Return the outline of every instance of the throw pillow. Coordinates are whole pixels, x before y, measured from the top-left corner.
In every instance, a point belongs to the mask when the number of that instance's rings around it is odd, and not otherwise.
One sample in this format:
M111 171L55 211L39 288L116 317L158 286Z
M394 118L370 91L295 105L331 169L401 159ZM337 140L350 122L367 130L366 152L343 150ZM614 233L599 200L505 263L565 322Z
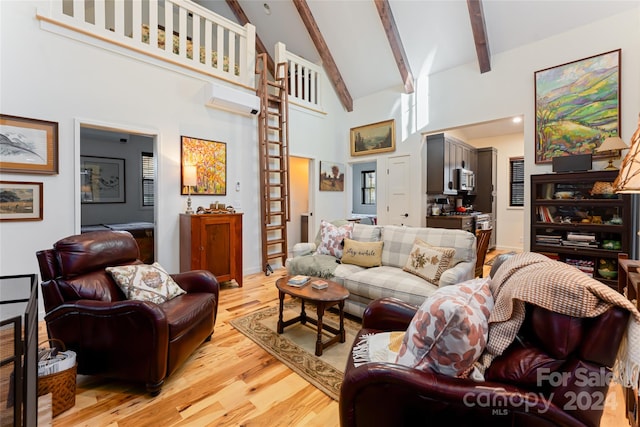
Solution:
M440 276L448 267L455 253L455 249L451 248L445 248L432 246L416 237L415 241L403 270L418 276L437 286Z
M366 267L375 267L381 265L383 242L361 242L347 238L344 238L344 244L343 253L341 261L344 264L351 264Z
M413 318L406 332L397 358L395 363L423 370L431 370L449 376L464 376L471 371L474 363L481 355L485 348L488 335L488 320L493 308L494 303L489 284L489 278L480 278L441 288L427 298Z
M354 226L353 223L348 223L341 226L336 226L322 219L320 228L321 234L321 241L316 251L317 254L331 255L339 259L342 257L343 251L342 246L344 238L351 238Z
M158 304L163 303L173 298L186 293L157 262L151 265L143 264L139 264L115 267L107 267L106 271L110 273L117 285L121 288L127 299L136 300L149 301Z

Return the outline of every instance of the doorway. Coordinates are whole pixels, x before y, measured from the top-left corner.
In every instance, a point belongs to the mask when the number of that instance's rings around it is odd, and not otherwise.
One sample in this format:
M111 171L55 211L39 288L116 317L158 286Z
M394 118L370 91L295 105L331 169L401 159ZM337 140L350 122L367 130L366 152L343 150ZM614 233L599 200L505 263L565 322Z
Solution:
M312 195L310 192L311 187L310 178L312 175L311 167L313 162L309 158L290 156L289 161L290 197L290 204L291 208L290 217L290 221L287 227L288 256L291 257L293 245L300 242L307 242L314 237L311 234L312 222L311 218L313 214L311 207L311 201Z
M77 150L77 179L76 192L78 211L76 227L80 233L101 230L122 230L129 231L137 241L140 251L140 259L146 263L153 263L155 259L155 239L157 179L157 155L156 144L157 136L135 129L123 129L88 123L79 123L77 130L78 139Z

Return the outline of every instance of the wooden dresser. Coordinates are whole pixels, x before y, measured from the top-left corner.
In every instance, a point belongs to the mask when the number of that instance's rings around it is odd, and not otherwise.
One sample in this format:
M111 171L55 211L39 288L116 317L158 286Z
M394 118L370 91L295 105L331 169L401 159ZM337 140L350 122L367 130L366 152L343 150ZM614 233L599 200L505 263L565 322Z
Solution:
M180 214L180 272L197 269L203 269L208 270L214 274L219 282L234 280L241 286L243 282L242 243L242 214L237 213L233 214L196 214L192 215Z

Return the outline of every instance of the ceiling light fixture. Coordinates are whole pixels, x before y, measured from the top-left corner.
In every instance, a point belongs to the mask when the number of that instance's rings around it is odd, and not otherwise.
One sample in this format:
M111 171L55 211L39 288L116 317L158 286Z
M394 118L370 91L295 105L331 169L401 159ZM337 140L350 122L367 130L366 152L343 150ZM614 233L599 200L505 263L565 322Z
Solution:
M265 14L269 15L271 14L271 10L269 4L267 3L263 3L263 7Z

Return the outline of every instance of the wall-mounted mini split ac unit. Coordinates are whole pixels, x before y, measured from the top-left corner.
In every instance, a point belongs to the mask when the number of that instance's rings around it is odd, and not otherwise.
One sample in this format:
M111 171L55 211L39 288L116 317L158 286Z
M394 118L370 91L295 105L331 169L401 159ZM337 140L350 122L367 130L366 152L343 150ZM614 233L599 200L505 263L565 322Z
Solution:
M243 114L250 114L255 115L259 113L260 109L260 99L258 96L236 89L214 83L209 83L206 88L205 101L207 106L219 108Z

